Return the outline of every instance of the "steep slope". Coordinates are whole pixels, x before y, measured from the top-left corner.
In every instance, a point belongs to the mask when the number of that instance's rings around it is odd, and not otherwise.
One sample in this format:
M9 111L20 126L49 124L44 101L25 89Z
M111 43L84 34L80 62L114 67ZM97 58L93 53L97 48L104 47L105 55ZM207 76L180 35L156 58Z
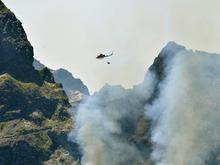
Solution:
M154 124L152 130L151 140L153 143L153 151L150 158L158 165L160 164L169 165L175 164L182 165L212 165L219 164L220 147L219 143L220 129L216 124L220 121L220 106L219 101L220 97L219 93L220 65L220 58L219 54L208 53L203 51L198 51L188 50L174 43L170 43L162 51L160 55L163 57L163 70L164 76L157 86L159 92L153 102L147 109L146 116L150 118Z
M173 59L175 55L176 54L181 51L186 50L185 47L182 46L172 41L173 42L168 42L166 46L163 48L159 54L155 59L153 63L149 68L149 71L154 73L156 77L156 83L155 81L154 91L152 94L152 95L148 101L151 103L158 97L159 93L159 84L162 83L166 76L166 68L170 66L167 66L167 63ZM145 84L148 79L145 79L143 83Z
M10 10L6 8L4 4L0 0L0 164L4 165L17 164L15 165L36 164L78 164L77 160L81 158L76 144L67 141L67 135L73 126L73 122L68 112L70 105L67 97L60 84L56 84L52 74L49 69L45 68L40 71L35 70L32 65L33 61L33 49L28 40L21 23Z

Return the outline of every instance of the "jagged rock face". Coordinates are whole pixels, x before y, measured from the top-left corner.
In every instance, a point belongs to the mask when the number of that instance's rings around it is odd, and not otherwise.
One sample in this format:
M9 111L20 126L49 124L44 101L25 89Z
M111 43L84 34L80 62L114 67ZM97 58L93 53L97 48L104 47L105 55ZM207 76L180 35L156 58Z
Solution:
M53 74L56 82L59 83L63 84L64 89L67 94L67 95L71 97L72 94L76 91L78 91L86 95L90 95L89 94L88 88L83 84L83 82L79 79L74 78L72 74L66 70L64 69L59 69L55 71L54 70Z
M72 119L68 112L70 106L67 95L65 93L60 84L54 83L54 79L52 74L48 68L45 68L40 71L35 70L32 65L33 59L33 49L28 41L21 23L10 10L6 8L4 4L0 0L0 165L10 165L14 164L18 165L35 164L77 164L80 157L77 145L68 141L67 136L73 125Z
M20 80L27 82L34 82L38 84L42 84L44 80L38 71L36 71L32 65L33 61L33 48L27 39L27 37L21 23L11 11L5 7L5 6L0 0L0 59L1 57L0 66L0 74L8 73L17 79Z
M33 65L36 70L41 70L45 68L46 66L39 61L35 59L34 60Z
M153 64L149 67L149 71L153 72L156 76L157 80L155 83L154 91L152 95L148 101L150 103L151 103L158 97L159 93L159 89L158 85L164 80L166 76L166 72L165 71L167 66L166 65L166 61L171 60L175 54L185 49L186 48L182 46L177 44L174 42L169 42L162 50L159 54L154 60Z
M155 72L156 75L158 80L161 81L165 78L166 74L165 76L165 61L168 60L172 59L174 55L180 51L185 49L185 47L179 45L174 42L169 42L162 50L159 54L158 57L156 57L153 63L149 68L150 71Z

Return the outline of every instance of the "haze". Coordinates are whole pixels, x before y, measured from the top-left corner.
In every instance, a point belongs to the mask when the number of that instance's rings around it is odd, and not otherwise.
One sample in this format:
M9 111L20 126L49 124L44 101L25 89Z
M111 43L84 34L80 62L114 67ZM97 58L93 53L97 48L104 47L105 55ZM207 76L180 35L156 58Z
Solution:
M190 48L220 53L220 23L219 19L220 11L220 1L216 0L186 0L182 1L172 0L113 0L109 1L105 0L25 0L3 0L7 6L11 9L22 22L30 41L34 47L35 57L47 66L53 69L57 69L62 67L68 69L76 77L80 78L89 88L91 93L98 90L106 83L113 85L120 84L127 88L142 81L146 71L164 45L171 40ZM108 53L114 50L115 55L109 59L110 65L105 64L109 60L96 60L95 58L99 52Z

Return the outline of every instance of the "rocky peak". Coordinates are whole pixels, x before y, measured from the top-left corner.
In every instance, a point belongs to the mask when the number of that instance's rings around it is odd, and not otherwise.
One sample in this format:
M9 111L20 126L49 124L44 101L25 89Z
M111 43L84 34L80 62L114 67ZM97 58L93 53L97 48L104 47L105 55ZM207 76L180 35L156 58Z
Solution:
M78 91L84 94L85 95L89 95L89 93L88 89L80 79L74 78L74 76L68 71L64 69L59 69L54 71L53 72L53 73L55 80L57 83L61 83L62 84L64 89L68 96L72 96L71 95L74 91Z
M41 70L45 68L46 66L39 61L40 60L34 59L33 65L36 70Z
M33 48L29 42L27 38L27 36L23 28L21 23L16 17L10 10L6 8L6 7L1 0L0 3L0 59L1 57L0 66L0 74L8 73L9 74L15 78L24 82L34 82L40 85L42 84L44 80L40 73L34 69L32 65L33 61Z
M157 77L159 81L162 81L164 79L165 75L165 60L169 60L177 53L185 49L186 48L172 41L170 42L168 42L166 46L163 48L159 54L155 59L153 63L150 67L149 70L155 72Z
M171 41L167 43L165 47L164 47L160 53L161 56L166 56L173 55L179 52L180 51L185 49L185 47L180 45L177 43L173 41Z

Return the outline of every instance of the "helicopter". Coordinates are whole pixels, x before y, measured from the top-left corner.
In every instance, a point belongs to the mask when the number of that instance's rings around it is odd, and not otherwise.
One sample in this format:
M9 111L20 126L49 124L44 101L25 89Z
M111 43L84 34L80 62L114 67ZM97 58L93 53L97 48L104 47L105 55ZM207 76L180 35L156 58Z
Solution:
M107 57L113 56L113 51L111 54L107 55L106 55L102 53L101 53L95 58L98 59L103 59Z

